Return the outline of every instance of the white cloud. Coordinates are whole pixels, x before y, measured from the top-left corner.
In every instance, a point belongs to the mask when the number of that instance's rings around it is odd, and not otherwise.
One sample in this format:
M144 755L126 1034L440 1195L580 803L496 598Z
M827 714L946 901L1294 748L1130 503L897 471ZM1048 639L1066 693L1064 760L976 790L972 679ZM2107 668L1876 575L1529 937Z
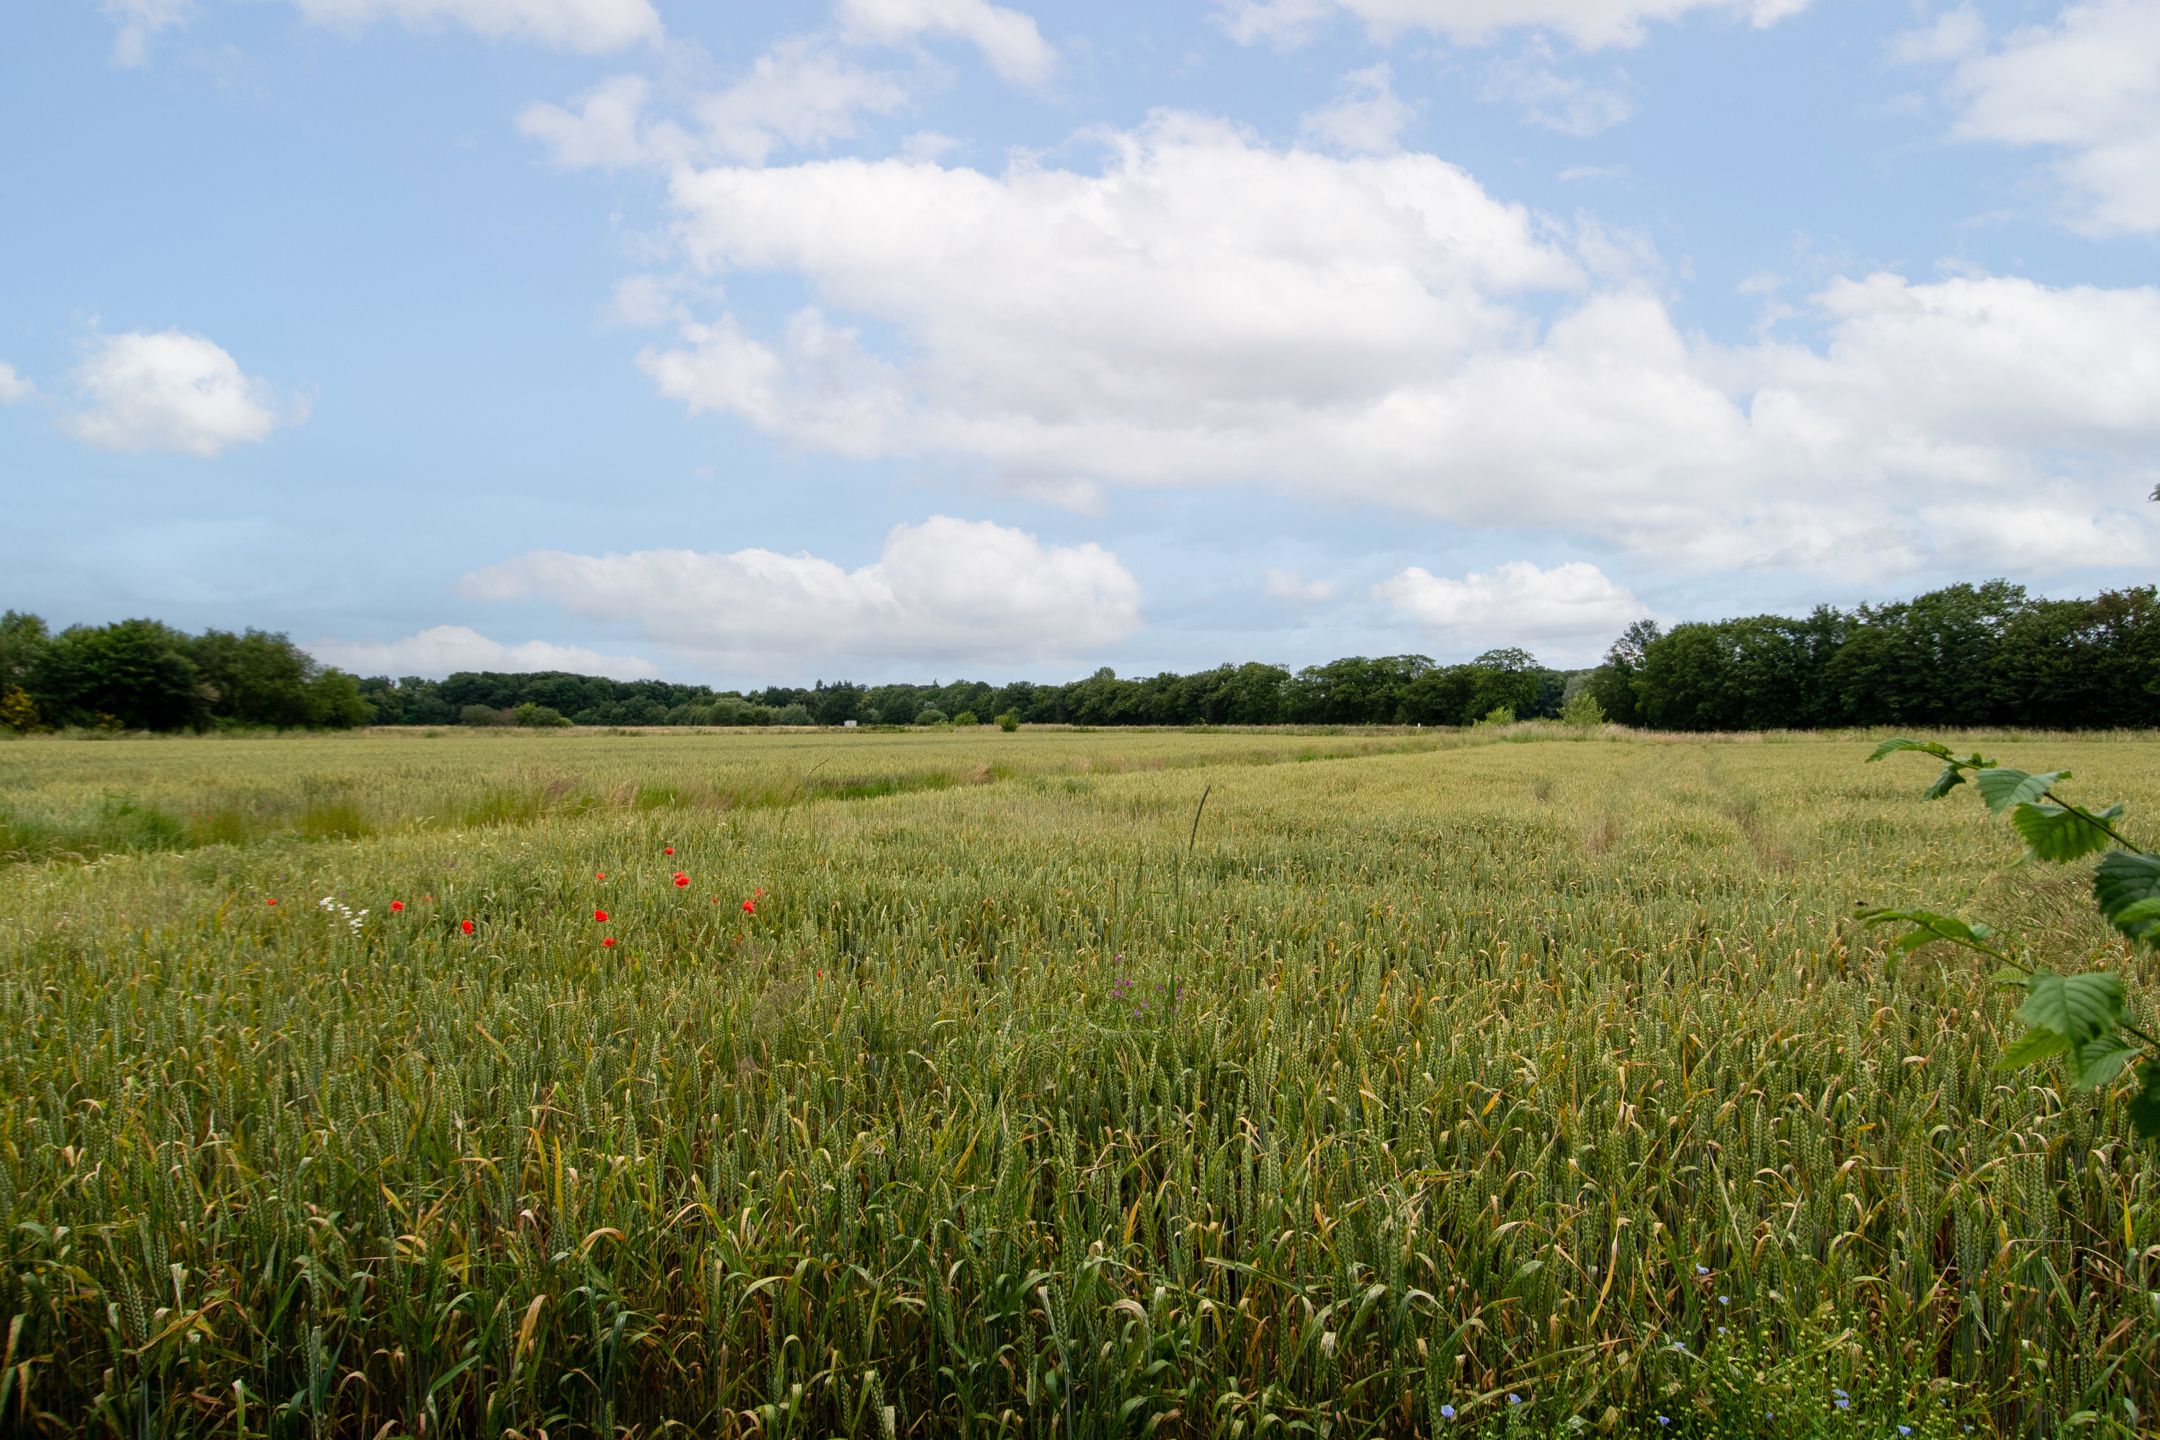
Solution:
M1017 162L1000 175L897 160L679 172L673 186L676 244L701 278L770 271L801 279L812 301L770 332L728 313L687 321L640 360L664 394L796 443L845 455L970 461L1003 483L1040 492L1078 486L1259 485L1329 503L1375 501L1464 523L1556 530L1708 567L1793 566L1860 577L1916 568L1959 543L1940 517L1960 506L2044 501L2057 533L2129 506L2126 478L2160 442L2160 289L2055 288L1984 274L1922 284L1888 274L1832 283L1798 309L1821 340L1723 347L1683 333L1642 280L1656 265L1595 225L1563 227L1493 198L1465 173L1427 154L1348 158L1270 149L1218 122L1163 114L1141 131L1109 137L1110 157L1095 171ZM2152 553L2153 526L2141 513L2111 524Z
M1371 596L1438 639L1466 652L1486 648L1495 636L1508 636L1539 650L1544 657L1566 665L1596 657L1623 627L1647 613L1641 601L1594 565L1582 562L1564 563L1545 570L1530 562L1514 561L1458 578L1438 577L1422 567L1411 567L1371 588Z
M597 53L661 39L662 21L649 0L292 0L305 18L314 23L354 31L384 19L422 30L455 25L492 40L516 39L564 51Z
M2096 235L2160 233L2160 7L2149 0L2091 0L2066 6L2053 25L2019 29L1988 50L1981 48L1977 21L1959 22L1956 13L1938 22L1935 30L1902 41L1898 53L1913 58L1959 59L1948 89L1960 112L1953 131L1960 139L2053 149L2071 226Z
M843 37L857 43L900 44L931 33L951 35L975 46L990 66L1007 82L1029 86L1045 83L1056 67L1056 52L1042 36L1034 20L1022 12L982 0L839 0L835 14Z
M1241 43L1266 42L1283 48L1301 43L1334 14L1346 14L1360 21L1376 39L1386 40L1406 31L1432 32L1456 44L1486 44L1509 30L1536 30L1559 34L1582 49L1639 44L1648 22L1676 20L1698 10L1744 19L1761 28L1804 10L1809 0L1216 0L1219 19Z
M1304 114L1301 123L1302 131L1336 148L1347 152L1384 154L1398 149L1398 135L1414 116L1414 108L1393 93L1390 67L1383 63L1346 74L1342 92L1331 105Z
M416 676L438 678L459 671L533 672L560 671L628 680L659 677L659 668L641 657L611 655L587 648L534 641L512 644L500 643L466 626L435 626L389 642L324 640L309 649L320 660L360 675Z
M779 144L804 149L855 136L858 114L891 114L907 104L908 90L892 75L864 69L813 38L783 40L755 62L750 73L735 85L700 98L693 109L716 153L758 164Z
M901 153L908 159L923 161L936 161L960 147L962 142L956 138L933 130L922 130L911 134L903 141Z
M548 598L580 614L637 624L657 642L709 663L768 664L810 658L1007 663L1077 655L1129 637L1141 625L1139 585L1115 556L1095 545L1049 546L1016 529L940 516L892 530L877 561L849 572L828 559L752 548L729 553L663 550L593 556L540 550L466 576L464 591L484 599Z
M1309 579L1296 570L1269 568L1263 574L1263 591L1270 598L1301 604L1323 603L1334 598L1338 588L1333 582L1322 579Z
M1633 113L1633 99L1620 83L1602 84L1560 72L1550 46L1538 38L1520 54L1496 60L1487 68L1480 97L1490 103L1504 103L1518 108L1524 121L1569 137L1585 138L1625 122Z
M13 369L8 363L0 360L0 405L20 403L29 399L36 394L36 388L29 379Z
M148 65L150 41L162 31L183 26L192 15L192 0L101 0L100 9L118 23L111 59L113 63L130 69Z
M304 407L283 407L268 384L245 375L229 352L203 336L168 329L98 337L76 375L76 407L65 423L78 438L100 448L128 451L169 451L211 458L232 445L264 441L276 426L304 419Z
M548 103L533 103L518 115L518 129L550 147L554 163L571 168L668 167L717 159L762 165L779 148L814 149L857 136L860 116L891 114L908 105L910 93L898 76L861 67L827 43L814 37L795 37L775 43L736 84L687 97L684 120L646 117L653 86L644 77L625 75L610 78L578 98L576 110Z
M569 168L622 169L687 157L665 153L672 148L665 140L647 134L643 124L643 112L651 87L646 77L622 74L605 80L581 96L576 111L545 102L530 104L516 117L518 130L550 147L554 163Z
M1968 3L1937 15L1929 24L1900 34L1892 40L1891 58L1907 63L1946 63L1955 61L1977 50L1985 40L1985 21Z

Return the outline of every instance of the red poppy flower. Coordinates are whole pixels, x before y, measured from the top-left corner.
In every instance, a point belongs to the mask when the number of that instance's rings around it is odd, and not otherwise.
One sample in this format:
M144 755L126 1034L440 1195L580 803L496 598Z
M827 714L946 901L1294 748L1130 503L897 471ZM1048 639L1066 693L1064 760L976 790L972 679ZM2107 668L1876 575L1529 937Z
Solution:
M674 847L668 846L664 848L664 855L669 856L673 856L675 853Z
M753 898L743 900L741 907L742 911L747 914L755 914L755 902Z
M596 872L595 877L597 881L603 881L607 878L604 872Z
M679 888L686 888L690 883L690 877L682 873L677 873L674 877L674 884Z
M607 937L602 940L602 944L604 948L614 948L618 943L615 937Z
M431 895L423 895L423 903L433 903L435 898Z
M471 919L466 919L460 922L463 933L469 935L475 932L475 924Z
M405 907L403 902L398 900L394 900L390 903L389 908L392 913L402 912Z
M593 913L593 921L601 923L605 923L609 918L607 912L601 909L596 909Z
M271 897L267 899L267 905L274 907L279 903L276 897Z

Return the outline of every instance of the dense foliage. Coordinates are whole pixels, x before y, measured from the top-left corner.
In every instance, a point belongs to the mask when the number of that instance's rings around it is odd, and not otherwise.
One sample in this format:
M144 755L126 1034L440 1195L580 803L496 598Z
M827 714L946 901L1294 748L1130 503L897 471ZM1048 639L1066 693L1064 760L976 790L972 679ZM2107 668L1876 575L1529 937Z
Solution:
M445 679L352 677L318 666L280 634L210 632L195 638L148 620L72 629L50 638L39 619L10 612L0 627L0 727L112 723L128 728L175 729L224 722L273 725L692 726L911 725L955 721L1157 726L1306 724L1469 725L1501 714L1692 732L1918 724L2133 728L2160 722L2160 596L2152 586L2107 592L2090 599L2042 599L2001 580L1845 611L1824 606L1801 618L1768 615L1661 628L1647 618L1629 626L1596 670L1557 671L1518 647L1493 649L1464 664L1441 665L1422 655L1346 658L1298 669L1259 662L1125 679L1107 667L1067 684L950 682L867 685L843 681L727 692L699 685L557 673L458 672Z
M341 728L369 723L373 713L353 675L320 664L283 635L251 629L239 634L212 629L194 636L152 620L131 619L100 626L74 626L53 635L40 617L11 610L0 616L0 729L27 730L44 726L169 731L226 725Z
M2034 963L2031 951L1998 934L1993 926L1930 910L1867 908L1859 913L1869 923L1909 926L1897 945L1908 952L1940 941L1959 946L1996 962L1996 979L2026 993L2018 1017L2026 1032L2004 1057L2006 1068L2020 1068L2061 1057L2076 1090L2102 1089L2129 1077L2127 1115L2143 1139L2160 1139L2160 1039L2130 1018L2122 977L2107 971L2081 970L2064 974ZM1977 753L1960 756L1939 742L1894 738L1875 748L1870 761L1905 752L1927 753L1944 765L1925 796L1937 800L1970 782L1992 814L2007 817L2035 863L2073 863L2101 854L2090 879L2093 899L2102 916L2128 941L2160 945L2160 857L2130 842L2117 826L2125 807L2119 803L2096 811L2065 798L2057 789L2073 777L2068 770L2034 773L2008 767Z
M2113 591L2088 599L2045 599L2000 580L1937 590L1908 601L1843 610L1820 606L1805 618L1766 615L1708 623L1681 624L1664 633L1647 621L1631 625L1590 680L1590 689L1612 721L1667 730L1747 730L1885 725L2012 725L2057 728L2135 728L2160 722L2160 600L2152 586Z
M1845 907L1975 892L2059 974L2119 940L2063 867L2010 866L1994 832L1916 803L1844 741L1679 742L1548 726L1553 744L1494 729L1383 736L1103 731L497 735L0 746L0 803L67 844L0 872L0 1434L323 1439L515 1435L563 1440L864 1436L1799 1440L2129 1439L2160 1377L2160 1152L2127 1143L2122 1093L2070 1100L2053 1070L2004 1076L2018 1005L1972 967L1886 951ZM2047 742L2139 813L2160 802L2153 747L2115 738ZM84 865L79 838L132 825L145 845ZM154 850L154 833L200 826L213 849ZM2155 982L2149 950L2117 967L2138 994Z
M648 680L622 681L560 673L459 673L439 682L415 678L363 680L362 689L384 724L508 723L519 705L541 706L582 725L912 725L920 723L981 723L1010 714L1019 722L1097 725L1468 724L1498 708L1510 708L1524 718L1557 716L1566 698L1569 675L1539 665L1527 651L1494 650L1465 665L1440 666L1424 656L1352 657L1300 670L1258 663L1128 680L1107 667L1070 684L956 682L867 686L850 682L732 692Z

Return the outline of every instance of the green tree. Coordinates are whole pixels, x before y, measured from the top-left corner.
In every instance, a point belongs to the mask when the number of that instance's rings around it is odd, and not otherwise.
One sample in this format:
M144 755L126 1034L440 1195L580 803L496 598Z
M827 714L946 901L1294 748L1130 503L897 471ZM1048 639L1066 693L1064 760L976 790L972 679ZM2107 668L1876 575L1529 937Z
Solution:
M1642 723L1639 698L1634 685L1635 677L1641 668L1648 648L1661 637L1661 629L1655 622L1646 618L1631 623L1613 643L1589 682L1591 692L1607 716L1616 724L1637 725Z
M59 633L37 657L30 693L47 719L57 724L94 725L112 722L129 729L170 730L201 727L209 718L196 667L187 654L188 636L148 619L131 619L104 626L76 626Z
M40 616L10 609L0 616L0 693L12 688L30 690L39 660L52 641L45 622Z
M305 725L326 728L353 728L371 723L374 717L373 707L362 692L359 680L341 669L323 669L308 682L305 695Z

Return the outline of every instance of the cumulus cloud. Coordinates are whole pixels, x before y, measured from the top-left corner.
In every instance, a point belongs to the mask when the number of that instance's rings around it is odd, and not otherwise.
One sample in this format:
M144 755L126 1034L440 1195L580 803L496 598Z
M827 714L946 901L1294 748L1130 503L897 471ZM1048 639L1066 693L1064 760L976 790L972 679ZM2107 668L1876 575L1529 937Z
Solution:
M661 20L649 0L292 0L303 16L311 22L354 32L386 19L420 31L454 25L491 40L518 40L570 52L599 53L662 38Z
M1508 31L1538 30L1558 34L1583 49L1633 45L1641 42L1649 22L1677 20L1695 11L1741 18L1761 28L1804 10L1809 0L1217 0L1218 18L1241 43L1267 43L1281 47L1298 45L1334 16L1346 15L1362 22L1375 39L1385 40L1407 31L1433 33L1457 44L1483 44Z
M593 556L542 550L467 575L462 588L473 597L495 600L546 599L582 615L638 624L654 641L711 664L769 664L807 658L1006 663L1076 656L1130 636L1141 625L1139 584L1115 556L1094 544L1051 546L1018 529L939 516L890 531L878 561L850 571L825 558L752 548L726 553L663 549Z
M642 657L611 655L588 648L533 641L506 645L468 627L443 624L389 642L324 640L309 648L318 659L358 674L437 678L461 671L531 672L559 671L629 680L659 677L658 668Z
M973 45L997 74L1010 83L1038 86L1049 78L1056 65L1056 51L1042 36L1034 20L1022 12L984 0L839 0L836 16L842 36L857 43L900 44L926 34L947 34Z
M1959 112L1953 133L1963 139L2050 150L2072 228L2099 235L2160 233L2160 8L2145 0L2092 0L2065 6L2053 24L2016 29L1990 48L1984 42L1982 25L1969 11L1955 11L1898 42L1895 53L1909 60L1956 60L1948 91Z
M1457 578L1437 576L1422 567L1411 567L1372 587L1370 595L1438 640L1463 649L1483 649L1493 635L1510 635L1562 664L1596 656L1623 627L1647 613L1640 600L1592 564L1572 561L1546 569L1529 562L1513 561Z
M112 58L113 63L127 68L139 68L148 65L151 41L163 31L183 26L192 17L193 0L101 0L100 9L117 23Z
M121 451L167 451L209 458L234 445L264 441L275 427L304 419L304 407L283 405L267 383L244 374L232 355L205 337L176 330L99 336L75 376L75 407L64 423L85 444Z
M1263 592L1270 598L1301 604L1323 603L1334 598L1338 588L1333 582L1322 579L1309 579L1297 571L1279 568L1270 568L1263 573Z
M2129 504L2123 478L2160 439L2160 289L2055 287L1984 274L1924 283L1891 273L1836 281L1797 307L1818 341L1722 347L1682 332L1660 299L1610 261L1611 238L1595 227L1563 227L1496 199L1463 171L1425 154L1345 158L1265 147L1240 130L1188 116L1168 115L1116 137L1099 169L1016 163L1001 174L890 159L679 172L672 187L675 243L701 280L765 271L800 278L812 302L768 330L727 312L687 321L640 360L664 394L803 445L849 456L962 459L1013 486L1258 484L1322 501L1375 500L1459 522L1556 529L1716 568L1795 566L1859 576L1925 565L1945 510L2045 494L2060 517L2091 519ZM2150 546L2151 523L2140 515L2118 522Z
M1346 74L1342 93L1329 105L1303 115L1301 124L1303 132L1337 149L1357 153L1388 153L1398 148L1398 135L1414 116L1414 108L1396 95L1392 87L1390 67L1384 63Z
M0 360L0 405L20 403L29 399L36 393L35 387L29 379L13 369L8 363Z

